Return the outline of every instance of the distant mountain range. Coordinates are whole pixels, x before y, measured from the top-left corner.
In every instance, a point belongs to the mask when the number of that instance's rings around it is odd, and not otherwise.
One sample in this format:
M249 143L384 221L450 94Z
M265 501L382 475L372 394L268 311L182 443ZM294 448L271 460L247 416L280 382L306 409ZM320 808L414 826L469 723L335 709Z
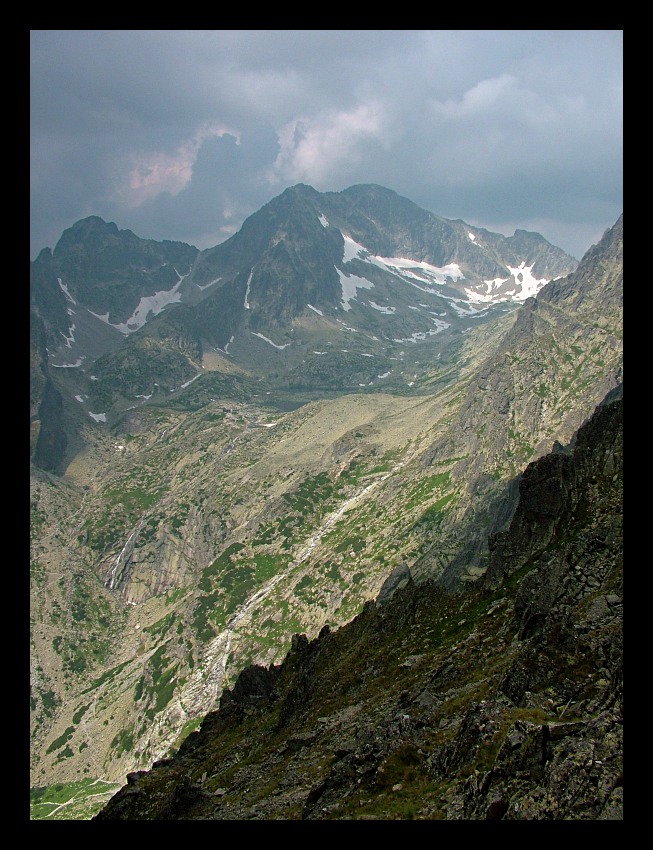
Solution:
M578 263L536 235L518 231L511 239L436 217L379 186L323 194L296 185L251 217L231 240L205 252L174 242L151 243L93 217L77 224L31 265L31 450L31 780L36 816L82 810L58 804L90 797L83 818L99 807L96 781L124 784L126 775L169 757L229 692L255 697L287 655L322 636L292 673L319 690L334 683L304 667L330 638L365 611L363 630L342 656L328 655L341 672L349 650L360 660L352 690L332 711L352 712L375 681L372 645L418 657L423 651L410 643L413 600L438 596L417 641L446 632L440 665L464 642L460 663L444 673L446 715L482 695L464 673L483 664L485 648L513 639L506 619L497 635L475 628L489 592L492 604L513 598L525 632L546 621L545 644L555 632L556 582L552 545L565 548L564 610L577 579L590 594L572 601L582 619L601 595L612 612L619 566L610 554L600 577L592 565L591 505L608 493L600 515L613 515L619 490L618 425L599 474L569 463L580 429L604 400L620 397L623 379L623 216ZM513 722L540 720L547 686L559 716L578 700L571 685L539 681L542 665L511 642L509 685L494 694L501 771L505 768ZM454 765L463 784L469 764L457 760L476 716L440 736L445 747L431 762L439 783ZM576 675L596 666L618 674L593 637L575 654L568 631L560 639ZM488 798L474 803L459 783L433 816L508 811ZM317 817L335 777L315 774L312 790L289 782L306 817ZM535 562L528 553L541 543L545 586L520 583ZM296 683L282 691L283 716L292 717L306 695ZM223 811L241 817L256 805L243 797ZM374 609L388 599L402 632ZM411 748L396 770L409 772L414 754ZM414 697L425 679L415 676L406 686ZM362 737L352 770L361 777ZM290 750L305 749L293 733ZM515 517L515 536L502 537Z
M126 408L183 391L189 383L214 371L266 382L268 390L339 391L374 386L411 387L421 358L432 358L460 334L533 296L550 280L573 272L578 262L537 234L519 230L511 238L434 215L382 186L356 185L340 193L321 193L301 184L287 190L245 221L240 231L221 245L202 251L178 242L143 240L97 217L86 218L65 231L54 250L44 249L31 266L32 365L31 417L45 428L33 460L45 469L62 471L69 439L78 432L74 406L95 422L112 422ZM61 406L55 403L57 389L61 394Z

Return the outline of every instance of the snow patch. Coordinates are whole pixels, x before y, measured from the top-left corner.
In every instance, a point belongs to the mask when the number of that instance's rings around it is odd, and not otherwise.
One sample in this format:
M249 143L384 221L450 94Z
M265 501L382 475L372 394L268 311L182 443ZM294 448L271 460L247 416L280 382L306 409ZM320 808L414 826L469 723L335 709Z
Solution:
M323 227L325 227L325 228L329 226L329 222L323 214L320 214L319 219L319 220Z
M446 283L448 278L456 280L465 278L457 263L452 263L442 267L438 267L426 262L400 257L381 257L377 256L351 238L343 234L344 244L343 263L350 262L355 259L374 265L411 282L411 278L431 285L435 284L442 285Z
M358 329L347 326L345 323L340 320L338 320L342 326L342 329L345 330L356 333L360 332L358 330Z
M89 415L94 421L99 422L106 422L106 414L104 413L95 414L89 411Z
M231 356L228 351L228 348L234 340L234 335L232 335L227 343L225 344L224 349L220 349L219 347L213 347L215 351L217 351L226 355Z
M81 366L83 361L85 358L81 356L75 363L67 364L50 364L51 368L77 368Z
M307 304L307 307L319 315L322 316L324 315L322 311L319 309L310 304Z
M181 389L185 389L187 387L200 377L201 373L199 373L191 379L185 383L181 384Z
M452 263L442 267L437 267L423 261L421 262L406 258L370 258L369 261L384 266L390 271L404 278L412 278L424 283L442 285L446 283L448 278L456 280L465 278L457 263Z
M214 280L208 283L203 285L195 284L200 290L204 290L208 288L216 283L222 279L222 277L219 277Z
M244 309L250 309L249 299L248 301L250 291L250 287L253 274L253 267L252 269L247 282L245 295L244 300Z
M347 263L354 259L366 259L370 252L363 246L344 234L343 235L344 242L343 263Z
M291 345L291 343L287 343L282 345L278 345L271 340L260 333L256 332L250 332L254 335L262 339L277 349L282 350Z
M61 335L64 337L65 343L68 348L71 348L73 343L75 342L74 335L75 327L76 327L74 322L68 330L69 337L60 331Z
M395 307L389 307L376 304L375 302L370 300L368 303L376 310L382 313L387 314L393 314L397 311Z
M519 266L515 268L508 266L508 268L517 283L521 284L521 290L518 295L515 295L515 299L521 301L526 300L528 297L535 296L542 287L548 283L548 279L536 279L532 273L534 263L529 266L523 261Z
M523 302L529 297L535 296L544 285L549 282L547 278L538 279L532 274L533 264L528 267L524 261L517 267L507 267L510 272L510 277L485 280L482 285L474 289L468 288L464 290L471 300L480 303L509 300ZM512 281L510 285L505 285Z
M425 332L416 332L411 335L411 337L400 339L395 339L392 341L399 343L417 343L418 341L422 341L441 332L450 326L449 324L436 319L431 319L436 325L436 329L430 329Z
M374 287L374 284L368 280L354 275L348 275L336 267L336 270L339 276L342 289L342 303L344 311L349 311L351 308L350 301L356 298L358 288L363 288L368 289Z
M63 284L61 278L57 278L58 283L60 288L63 292L66 298L74 305L76 305L76 302L70 294L67 286Z
M178 290L181 284L190 272L183 276L175 269L179 279L172 289L159 291L150 296L142 297L132 315L125 323L109 323L109 313L101 315L89 310L92 315L119 331L126 336L138 330L145 325L151 314L156 317L168 304L181 302L181 295Z
M436 326L438 332L442 331L450 327L450 323L448 323L438 319L430 319Z

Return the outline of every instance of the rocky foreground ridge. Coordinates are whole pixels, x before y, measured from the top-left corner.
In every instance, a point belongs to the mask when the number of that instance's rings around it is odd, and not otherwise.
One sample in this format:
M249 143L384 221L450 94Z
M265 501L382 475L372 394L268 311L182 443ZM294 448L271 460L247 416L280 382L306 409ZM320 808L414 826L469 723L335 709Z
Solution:
M334 631L325 625L316 640L297 634L282 664L247 668L175 754L156 763L151 771L137 771L94 820L275 820L279 819L618 820L623 818L622 694L623 690L622 620L623 542L622 526L623 402L621 386L610 393L570 443L528 465L519 482L519 505L508 529L490 538L490 564L482 583L453 595L434 582L414 583L407 568L396 570L374 603L370 601L353 621Z

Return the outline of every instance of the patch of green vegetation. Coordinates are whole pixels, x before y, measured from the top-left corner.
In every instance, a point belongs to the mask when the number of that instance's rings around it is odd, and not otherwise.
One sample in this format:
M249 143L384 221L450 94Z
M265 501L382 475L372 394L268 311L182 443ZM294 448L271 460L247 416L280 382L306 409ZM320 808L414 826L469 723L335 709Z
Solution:
M428 507L420 516L415 525L438 525L443 519L447 511L442 509L454 499L454 494L449 494L438 500Z
M160 520L156 517L150 517L147 521L141 528L138 535L139 546L152 541L156 538L160 523Z
M177 615L174 611L169 613L159 620L149 626L144 627L142 631L156 637L172 631L173 625Z
M203 594L197 599L193 612L193 627L196 634L203 640L209 640L217 634L217 630L224 628L229 618L249 597L260 585L286 567L291 558L286 555L259 553L252 558L239 557L245 546L237 543L227 548L211 565L204 570L197 587Z
M217 605L220 595L218 590L205 594L199 597L193 610L193 615L192 619L194 632L202 642L207 642L217 635L217 631L211 623L209 618L211 613Z
M182 525L186 522L190 508L190 504L181 502L177 507L177 509L171 520L171 528L174 533L178 532Z
M43 585L46 580L46 571L42 564L36 559L30 559L30 579L34 581L38 585Z
M173 749L177 749L189 735L200 727L204 718L201 716L187 720L179 734L173 746Z
M74 754L68 743L66 746L58 755L55 763L59 762L66 758L71 758Z
M126 661L106 671L99 677L92 681L88 687L81 691L82 694L91 692L106 682L110 681L114 677L131 662Z
M297 596L306 598L307 595L306 592L314 583L313 578L307 574L302 577L299 582L295 585L294 590L295 595Z
M72 736L75 730L75 726L70 726L57 738L51 742L46 751L46 754L49 754L64 746L67 742Z
M440 492L449 486L450 482L450 471L443 471L443 472L426 476L417 480L411 487L407 488L404 498L405 510L410 510L421 504L436 492Z
M257 583L263 583L274 576L285 570L291 559L286 555L261 553L255 555L253 559L255 564L255 577Z
M77 711L73 715L72 720L75 725L79 724L81 719L85 713L90 707L91 703L84 705L80 706Z
M166 604L170 604L175 602L182 598L189 593L189 588L180 587L170 590L165 593L164 598Z
M67 639L65 642L66 656L63 667L68 671L77 674L81 674L86 670L87 664L86 653L83 645L84 639L80 636L80 643Z
M36 501L30 501L30 537L33 541L39 539L42 531L43 526L46 520L46 513L41 509Z
M323 575L329 579L333 584L342 582L342 577L339 570L338 565L330 561L326 561L322 566L322 571Z
M293 493L287 493L283 495L284 500L288 503L290 510L296 510L306 516L310 512L315 509L316 505L322 502L328 501L333 495L334 491L334 487L327 474L328 473L321 473L313 477L306 477Z
M118 489L105 491L105 498L117 504L123 505L128 512L141 512L152 506L165 491L166 487L161 487L148 492L142 488L134 488L128 489Z
M45 691L37 687L37 690L40 697L43 708L44 714L49 717L53 716L60 702L60 700L54 691L52 690ZM36 710L37 704L35 699L31 697L31 702L32 710Z
M134 690L134 702L139 702L142 698L145 686L145 677L141 676L136 683Z
M50 622L55 625L59 624L62 619L62 613L61 608L56 600L53 600L50 613Z
M234 543L228 547L207 567L203 570L199 585L201 590L209 590L213 585L212 577L219 577L233 566L235 556L244 549L244 545L239 543Z
M335 551L339 553L347 553L354 552L356 555L366 548L366 538L359 536L345 537L345 539L335 547Z
M165 708L173 697L177 685L175 681L179 665L166 655L167 642L161 646L151 655L148 663L151 673L151 686L149 690L154 697L154 706L145 712L151 719Z
M133 748L133 729L129 728L121 731L114 736L111 743L111 747L114 752L114 757L119 758L123 752L130 752Z
M344 484L355 485L364 473L364 466L361 457L356 457L351 460L349 464L340 474L338 480L339 484Z
M120 785L115 783L110 783L97 779L85 779L77 782L30 788L30 820L51 819L90 820L104 805L110 797L119 789Z

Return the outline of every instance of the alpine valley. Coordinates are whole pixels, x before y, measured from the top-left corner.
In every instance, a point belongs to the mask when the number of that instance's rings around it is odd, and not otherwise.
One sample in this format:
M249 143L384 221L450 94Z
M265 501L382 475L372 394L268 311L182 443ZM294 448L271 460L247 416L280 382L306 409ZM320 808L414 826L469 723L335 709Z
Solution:
M145 240L95 216L74 223L30 268L30 780L32 819L621 819L621 588L623 216L579 262L534 233L518 229L511 238L435 215L377 184L324 193L302 184L289 188L245 221L231 239L204 251L180 242Z

